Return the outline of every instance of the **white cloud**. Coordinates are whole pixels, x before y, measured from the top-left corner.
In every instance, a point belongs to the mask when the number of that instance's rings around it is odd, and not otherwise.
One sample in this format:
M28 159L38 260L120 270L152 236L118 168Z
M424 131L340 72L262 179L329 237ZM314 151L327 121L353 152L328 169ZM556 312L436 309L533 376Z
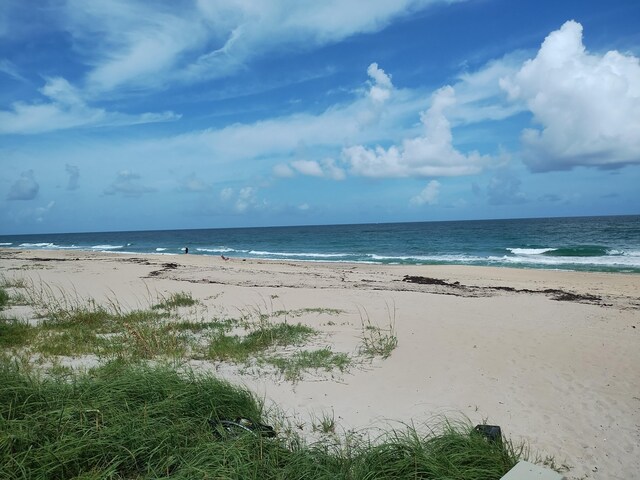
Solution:
M587 52L582 41L582 26L574 21L570 21L546 37L535 58L528 60L516 74L502 79L501 84L512 100L525 102L540 127L523 130L522 137L525 163L534 171L567 170L579 165L613 168L632 163L640 163L640 59L631 55L612 50L602 55Z
M37 196L39 189L39 185L35 179L35 176L33 170L27 170L29 171L22 172L20 177L11 187L7 195L7 200L32 200Z
M440 191L441 184L436 180L431 180L426 186L419 194L411 198L410 202L412 205L421 206L426 204L429 205L433 205L437 204Z
M346 177L345 170L336 165L335 159L329 158L325 158L322 162L323 173L325 177L335 180L344 180Z
M358 145L343 149L343 157L350 166L353 174L371 177L401 177L454 176L475 174L481 171L483 167L490 163L491 158L472 151L466 155L453 148L451 127L444 110L456 103L455 93L452 87L448 86L440 89L433 94L431 107L421 115L423 135L403 140L400 146L392 146L385 150L381 145L373 149Z
M15 64L10 61L6 59L0 59L0 73L4 73L15 80L19 80L20 81L25 82L26 80L20 73L18 69Z
M236 191L236 190L230 187L224 188L220 193L220 198L223 203L228 205L235 213L241 214L258 209L260 207L260 203L257 197L257 189L251 186L245 186Z
M294 176L295 174L291 167L285 164L280 163L280 164L275 165L273 168L273 172L275 176L283 178L290 178Z
M456 0L374 0L367 2L365 9L359 0L330 0L322 2L291 0L265 2L198 0L187 4L183 2L158 4L135 0L106 0L99 2L87 2L83 0L66 0L62 7L63 29L70 32L76 48L87 56L87 63L95 66L88 76L88 86L97 91L108 91L121 86L161 87L172 82L193 82L230 75L254 57L269 51L304 50L338 42L355 34L379 31L394 20L437 3L451 3Z
M304 175L322 177L324 174L318 162L310 160L299 160L291 162L291 167L296 171Z
M489 62L477 71L464 73L459 76L459 81L453 86L456 93L456 104L450 107L448 111L448 117L452 123L466 124L479 122L487 120L502 120L528 109L525 103L508 100L506 92L500 86L501 79L513 75L519 70L526 58L523 52L517 51L506 55L501 58Z
M381 68L379 68L377 63L371 63L367 70L368 75L375 81L369 92L369 96L374 103L379 104L386 102L390 98L393 87L390 76L385 73Z
M79 127L119 126L175 120L181 117L172 112L156 113L146 113L138 115L129 115L88 106L82 98L81 92L64 79L60 77L48 79L40 92L50 100L48 103L32 103L16 102L12 104L12 109L7 111L0 111L0 134L33 134Z
M107 195L121 194L128 197L137 197L143 194L155 192L155 189L145 186L140 182L141 178L139 174L126 170L119 171L116 178L108 188L103 191Z

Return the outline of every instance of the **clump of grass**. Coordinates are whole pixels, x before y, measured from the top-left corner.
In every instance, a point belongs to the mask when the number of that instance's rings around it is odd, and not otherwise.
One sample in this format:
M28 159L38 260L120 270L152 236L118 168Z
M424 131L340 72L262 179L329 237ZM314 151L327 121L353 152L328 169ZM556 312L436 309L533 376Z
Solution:
M163 299L163 301L151 307L154 310L174 310L180 307L187 307L192 306L198 303L197 300L193 299L190 293L184 292L177 293L173 293L167 298Z
M475 432L470 425L464 424L456 425L445 421L441 426L430 430L427 434L421 434L415 427L408 427L404 430L392 431L364 450L356 459L353 466L354 478L365 478L372 471L376 472L375 479L418 478L480 480L498 480L513 467L523 453L523 447L515 447L508 441L489 442L483 437Z
M10 298L9 294L8 293L4 288L0 288L0 310L3 310L9 304Z
M221 333L213 337L209 346L209 358L217 360L229 360L241 362L246 361L249 357L261 354L270 348L278 346L282 347L300 344L317 333L311 328L301 324L290 324L286 323L272 324L265 322L260 322L259 326L244 336L232 335Z
M144 324L133 325L128 323L124 323L124 327L127 333L124 340L124 349L120 350L120 354L136 358L152 359L158 356L164 356L181 357L187 351L189 344L189 338L184 335L176 335L169 330L158 328L154 325Z
M324 412L318 420L313 422L313 431L321 433L326 435L329 434L334 434L336 431L336 424L335 415L332 411L331 415Z
M0 288L26 288L28 284L24 278L18 277L13 277L9 278L4 275L0 275Z
M296 352L292 355L288 356L270 356L263 360L276 367L286 380L295 382L301 380L304 372L310 370L323 370L328 372L337 369L343 373L351 364L351 360L347 354L342 352L336 353L327 348L310 351L304 350Z
M386 328L382 328L372 323L366 311L361 312L362 328L361 344L358 350L360 354L369 357L380 357L383 359L387 359L399 344L395 330L395 307L392 313L388 307L389 317L389 323Z
M27 323L14 319L8 319L0 318L0 348L20 348L29 344L34 337L35 329Z
M0 419L0 478L40 478L44 479L83 478L155 478L173 476L179 478L201 478L206 471L212 478L242 478L234 473L234 464L245 465L244 471L257 466L251 460L260 458L259 438L250 438L228 443L216 442L206 419L239 416L260 419L260 405L249 392L217 379L188 374L185 378L164 367L151 368L115 362L84 375L64 381L53 379L39 379L23 374L9 364L0 365Z

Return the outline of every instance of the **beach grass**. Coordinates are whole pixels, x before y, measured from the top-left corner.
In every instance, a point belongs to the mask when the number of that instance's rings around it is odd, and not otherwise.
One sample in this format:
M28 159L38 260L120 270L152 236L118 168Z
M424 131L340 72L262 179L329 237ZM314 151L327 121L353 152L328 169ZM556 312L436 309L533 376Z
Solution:
M379 357L386 360L398 346L398 340L395 328L395 308L391 309L387 304L387 309L389 320L387 327L383 327L373 324L365 309L360 309L361 322L362 326L361 333L361 341L359 349L360 354L370 358Z
M316 350L303 349L293 354L282 351L288 348L302 348L320 332L302 323L294 323L286 320L309 313L336 315L342 312L334 309L310 308L294 310L275 310L268 305L240 312L239 318L206 318L193 310L179 310L183 307L191 307L199 303L190 293L182 292L160 297L147 308L125 309L113 298L102 304L90 298L82 298L74 292L70 293L42 283L26 285L23 295L34 308L38 318L29 325L13 320L2 320L2 331L12 332L4 342L5 348L22 348L24 353L47 357L54 365L60 357L70 358L89 355L97 356L102 363L113 359L189 361L193 359L233 363L246 367L272 367L289 381L298 381L309 370L329 372L334 369L342 372L352 363L349 354L331 351L327 348Z
M294 345L300 345L317 333L311 328L301 324L277 323L270 323L262 320L248 333L242 336L221 333L212 337L209 346L208 358L215 360L229 360L243 362L252 356L256 356L273 347L284 347Z
M8 292L3 288L0 287L0 310L3 310L9 304L10 300L10 296Z
M166 298L162 299L161 302L156 304L151 307L154 310L173 310L182 307L188 307L198 304L197 300L193 299L191 294L187 292L176 292L178 293L173 293Z
M21 348L27 346L34 336L34 328L27 323L16 319L0 317L0 349L10 349Z
M215 435L208 421L244 417L256 422L265 422L262 405L249 391L210 376L199 375L189 371L179 373L168 367L120 361L114 361L85 373L67 374L64 379L24 372L14 362L1 361L0 369L0 478L15 479L122 478L132 479L175 478L280 479L357 479L450 478L469 480L497 480L515 464L521 452L506 441L491 443L474 433L470 425L460 424L428 429L425 435L413 426L389 432L374 440L362 436L307 445L301 438L294 442L277 434L275 438L266 438L250 432L222 439ZM319 426L329 434L335 431L335 423L328 415Z
M329 347L315 350L305 350L297 351L288 356L280 355L267 356L262 360L273 365L286 380L294 382L301 380L304 373L312 370L316 371L321 370L328 372L335 370L343 372L352 364L352 360L347 353L339 352L333 352Z

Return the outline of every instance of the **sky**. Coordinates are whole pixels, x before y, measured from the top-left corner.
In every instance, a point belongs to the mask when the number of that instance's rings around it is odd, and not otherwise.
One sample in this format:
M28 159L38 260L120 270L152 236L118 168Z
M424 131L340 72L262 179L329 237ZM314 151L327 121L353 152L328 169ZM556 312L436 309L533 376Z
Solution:
M323 0L157 0L1 0L0 5L0 234L204 228L640 214L640 3L636 0Z

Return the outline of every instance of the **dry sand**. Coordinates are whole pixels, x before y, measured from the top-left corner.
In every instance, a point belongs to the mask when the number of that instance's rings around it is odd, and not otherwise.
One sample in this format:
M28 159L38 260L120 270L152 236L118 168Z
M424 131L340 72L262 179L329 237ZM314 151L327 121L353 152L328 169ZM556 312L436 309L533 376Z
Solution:
M389 358L366 363L342 375L311 374L295 385L271 375L243 375L221 365L208 367L272 401L307 426L324 415L334 415L340 428L357 430L400 425L396 422L428 423L440 415L500 425L506 435L514 440L525 439L539 456L553 455L556 463L572 466L568 478L640 479L640 275L567 272L455 266L398 266L271 262L198 256L122 255L85 252L21 251L0 249L0 274L8 278L25 278L99 301L116 298L125 308L145 307L160 295L185 291L204 303L200 315L233 317L246 310L342 309L338 316L314 310L294 319L326 333L320 341L338 351L355 352L361 339L363 320L382 327L394 323L399 345ZM403 281L407 275L415 282Z

